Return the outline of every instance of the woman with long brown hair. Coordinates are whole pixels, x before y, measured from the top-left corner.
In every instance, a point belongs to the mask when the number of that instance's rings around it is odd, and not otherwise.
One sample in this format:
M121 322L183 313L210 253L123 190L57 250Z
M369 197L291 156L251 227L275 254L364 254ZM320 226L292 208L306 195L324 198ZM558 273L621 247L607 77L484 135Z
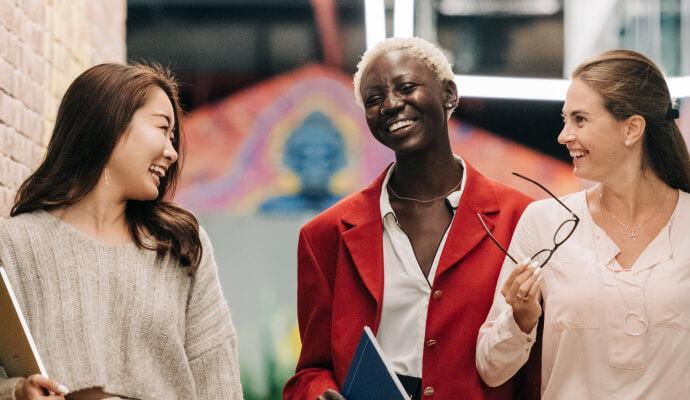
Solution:
M477 347L477 368L484 381L491 386L499 385L514 374L529 356L539 321L543 321L542 366L542 399L686 399L690 390L690 247L688 243L690 211L690 160L687 147L675 121L678 115L662 72L652 61L637 52L613 49L579 65L574 72L563 109L564 127L557 139L572 155L575 176L599 183L589 189L563 197L535 202L526 209L517 227L508 251L514 260L527 259L517 266L508 257L504 263L491 312L481 329Z
M167 71L157 66L102 64L85 71L69 87L61 103L45 158L36 171L20 186L10 218L0 222L0 259L5 267L51 380L40 375L0 380L0 398L90 400L111 398L136 399L238 399L242 397L236 353L236 338L227 304L222 294L209 238L191 213L170 202L180 173L181 114L175 80Z

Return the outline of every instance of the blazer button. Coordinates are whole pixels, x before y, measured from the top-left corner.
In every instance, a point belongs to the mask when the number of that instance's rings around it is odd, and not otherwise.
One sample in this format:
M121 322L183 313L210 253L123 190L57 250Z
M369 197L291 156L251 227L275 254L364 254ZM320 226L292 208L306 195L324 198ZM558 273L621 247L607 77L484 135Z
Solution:
M431 396L433 395L435 391L434 388L429 386L425 388L423 393L424 393L425 396Z
M434 300L435 299L438 299L442 297L443 292L441 290L437 290L435 291L434 291L432 296Z
M426 343L426 347L430 348L437 344L437 341L433 339L429 339Z

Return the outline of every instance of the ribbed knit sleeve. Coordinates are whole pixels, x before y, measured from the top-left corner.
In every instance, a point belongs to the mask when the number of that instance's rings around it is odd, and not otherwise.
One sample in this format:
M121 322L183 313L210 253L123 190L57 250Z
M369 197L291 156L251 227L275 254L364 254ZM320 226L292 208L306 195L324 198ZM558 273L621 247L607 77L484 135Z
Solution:
M196 392L198 400L213 399L243 399L238 365L236 336L229 309L220 287L217 268L209 238L204 230L200 228L200 233L203 251L202 259L196 274L194 275L186 312L185 337L185 348L196 386Z
M3 369L0 373L0 400L15 400L15 387L21 378L6 378L6 376ZM1 365L0 369L2 369Z

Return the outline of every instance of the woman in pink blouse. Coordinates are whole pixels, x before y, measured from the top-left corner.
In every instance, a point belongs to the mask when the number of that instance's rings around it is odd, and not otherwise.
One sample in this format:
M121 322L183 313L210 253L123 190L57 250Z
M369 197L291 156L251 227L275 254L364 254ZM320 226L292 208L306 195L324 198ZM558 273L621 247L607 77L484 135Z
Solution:
M567 147L573 161L575 176L598 183L589 189L563 197L535 202L527 208L516 228L500 277L491 311L479 334L476 364L482 379L490 386L499 385L513 375L528 358L539 324L543 324L541 392L544 399L670 399L687 398L690 388L690 250L687 241L690 217L690 163L687 148L675 121L678 116L662 73L654 63L639 53L614 49L580 65L574 72L563 109L564 127L557 140ZM524 260L516 265L511 259Z

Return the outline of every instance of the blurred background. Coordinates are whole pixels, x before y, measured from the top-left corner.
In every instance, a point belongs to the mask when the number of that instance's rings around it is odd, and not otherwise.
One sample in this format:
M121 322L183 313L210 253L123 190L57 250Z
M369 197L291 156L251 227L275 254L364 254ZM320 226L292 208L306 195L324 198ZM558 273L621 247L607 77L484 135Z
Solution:
M291 375L300 345L295 320L296 242L300 225L343 196L367 185L391 160L390 154L371 138L364 121L362 109L353 103L351 76L372 32L385 26L385 36L395 36L397 19L408 18L407 30L441 46L458 75L563 79L588 56L610 48L624 47L641 51L660 63L669 76L690 75L690 1L672 0L595 1L527 0L419 0L415 1L311 0L129 0L127 22L127 53L129 59L153 59L171 66L184 83L182 100L190 114L185 122L189 150L182 187L177 200L197 213L213 238L225 291L231 304L240 339L240 352L247 399L277 399L284 380ZM578 190L584 184L573 179L568 155L555 139L562 126L560 101L494 98L464 96L452 122L452 147L486 174L514 186L523 183L509 177L512 170L536 178L560 194ZM371 26L366 18L378 18Z
M182 183L175 200L195 213L213 240L223 288L228 299L238 334L243 383L246 399L278 399L284 382L293 372L300 345L296 321L296 243L300 226L342 197L369 184L393 158L370 137L361 109L353 101L351 78L362 52L382 37L417 35L440 46L454 67L462 100L450 123L453 150L489 176L540 198L541 194L510 176L513 170L535 178L560 195L581 189L588 184L572 177L568 154L555 140L562 126L560 112L569 73L585 58L611 48L627 48L643 52L662 66L682 109L679 123L686 138L690 135L690 101L681 101L690 95L690 0L133 0L1 0L0 5L0 214L7 215L15 190L42 157L60 99L68 84L87 67L105 61L155 61L170 67L180 80L187 148Z

